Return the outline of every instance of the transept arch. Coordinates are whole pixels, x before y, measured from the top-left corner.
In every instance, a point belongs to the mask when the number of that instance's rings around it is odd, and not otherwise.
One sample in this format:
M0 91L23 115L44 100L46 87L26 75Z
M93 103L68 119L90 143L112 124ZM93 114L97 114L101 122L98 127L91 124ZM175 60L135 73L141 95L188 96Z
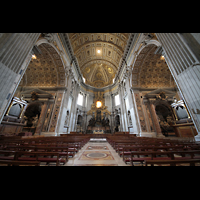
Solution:
M151 42L150 42L138 51L138 55L134 63L132 74L132 78L131 83L132 83L132 87L137 88L155 88L166 87L170 88L175 87L175 83L174 80L162 54L156 52L157 48L160 46L156 46L160 43L155 43L155 41Z
M55 48L53 44L47 42L46 43L44 39L40 39L36 44L40 51L41 52L36 55L36 59L32 58L21 81L19 85L20 86L24 86L43 87L60 87L65 86L66 82L66 79L64 65L63 61L56 47Z

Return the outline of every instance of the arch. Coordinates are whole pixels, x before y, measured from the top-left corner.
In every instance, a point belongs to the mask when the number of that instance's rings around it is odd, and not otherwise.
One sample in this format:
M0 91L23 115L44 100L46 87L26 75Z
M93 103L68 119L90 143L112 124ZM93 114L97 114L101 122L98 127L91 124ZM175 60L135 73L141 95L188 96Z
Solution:
M136 60L138 55L139 55L142 50L150 45L154 45L158 47L162 46L161 45L161 44L158 40L152 39L153 40L145 41L145 43L144 43L139 46L138 45L138 50L135 51L137 52L136 56L135 60Z
M23 106L18 103L14 103L11 107L8 114L9 115L17 117L19 117L21 112L22 107Z
M132 72L131 81L131 85L132 87L141 88L154 88L167 87L171 87L169 88L175 87L175 83L167 64L166 64L165 60L161 58L161 54L156 53L156 49L160 46L159 42L155 40L151 40L147 42L146 41L146 45L143 45L139 50L137 54L137 56L135 60Z
M67 83L65 72L64 63L60 54L60 53L56 47L45 39L40 39L40 40L36 42L36 44L41 51L42 53L36 55L36 59L32 59L29 64L29 66L28 66L21 82L20 85L26 86L43 87L49 87L66 86L66 81Z

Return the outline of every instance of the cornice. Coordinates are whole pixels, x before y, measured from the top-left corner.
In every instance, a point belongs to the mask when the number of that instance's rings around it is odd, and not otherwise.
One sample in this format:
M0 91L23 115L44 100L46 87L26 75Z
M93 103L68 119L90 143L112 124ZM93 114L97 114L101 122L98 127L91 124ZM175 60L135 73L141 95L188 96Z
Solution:
M75 69L76 73L77 71L78 78L82 80L83 81L82 77L78 64L76 57L75 58L74 53L70 42L69 37L67 33L58 33L59 37L60 37L61 41L62 42L65 49L69 56L71 61L70 65L73 65Z
M129 37L129 38L128 42L124 51L124 54L121 60L115 80L120 80L122 75L125 68L126 65L127 67L127 60L128 60L130 55L134 50L134 48L137 42L137 40L140 35L140 33L131 33Z

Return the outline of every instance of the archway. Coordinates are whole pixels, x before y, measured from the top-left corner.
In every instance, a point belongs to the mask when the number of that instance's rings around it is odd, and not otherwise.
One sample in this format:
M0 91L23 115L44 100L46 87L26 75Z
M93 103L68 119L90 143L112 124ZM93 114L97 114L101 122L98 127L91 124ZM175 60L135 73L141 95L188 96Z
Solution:
M145 102L143 97L147 94L152 91L158 90L160 89L168 91L175 92L176 97L179 99L177 92L177 88L174 80L168 67L164 57L162 56L162 52L159 45L149 42L149 44L141 48L135 61L132 73L132 87L134 91L134 95L137 108L138 118L139 116L138 123L141 128L141 136L153 136L157 135L158 130L162 130L156 126L159 126L158 122L155 122L156 118L152 116L153 109L151 108L149 100ZM155 97L154 102L156 99L156 95Z
M60 56L57 52L54 47L47 43L41 43L38 47L38 49L42 52L37 54L35 59L33 58L30 62L24 75L21 82L20 82L19 86L32 87L48 87L65 86L65 72L62 60L61 60Z
M52 44L47 42L46 43L44 39L40 39L38 43L38 53L32 58L22 79L17 90L15 95L20 98L22 93L26 92L32 88L41 90L45 93L46 92L52 94L52 100L43 98L41 102L44 106L44 101L45 103L44 109L43 114L44 119L40 119L44 123L41 127L39 132L43 131L44 132L55 132L58 125L58 117L61 117L60 113L61 109L61 104L63 96L62 88L64 89L66 85L66 76L63 62L61 57L56 48ZM24 99L29 102L29 98ZM60 88L60 91L57 90Z
M150 44L141 50L134 64L134 67L132 73L132 85L135 89L135 87L140 88L168 88L172 88L176 87L174 80L162 54L156 52L157 48L160 48L153 44Z

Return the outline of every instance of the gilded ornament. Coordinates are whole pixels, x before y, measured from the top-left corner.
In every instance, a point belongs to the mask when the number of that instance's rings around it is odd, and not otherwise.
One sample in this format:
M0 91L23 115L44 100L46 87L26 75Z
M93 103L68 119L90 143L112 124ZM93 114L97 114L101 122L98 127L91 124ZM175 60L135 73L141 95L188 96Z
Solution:
M90 68L88 67L86 67L85 72L88 73L90 72Z
M113 73L113 69L109 67L108 70L109 73Z

